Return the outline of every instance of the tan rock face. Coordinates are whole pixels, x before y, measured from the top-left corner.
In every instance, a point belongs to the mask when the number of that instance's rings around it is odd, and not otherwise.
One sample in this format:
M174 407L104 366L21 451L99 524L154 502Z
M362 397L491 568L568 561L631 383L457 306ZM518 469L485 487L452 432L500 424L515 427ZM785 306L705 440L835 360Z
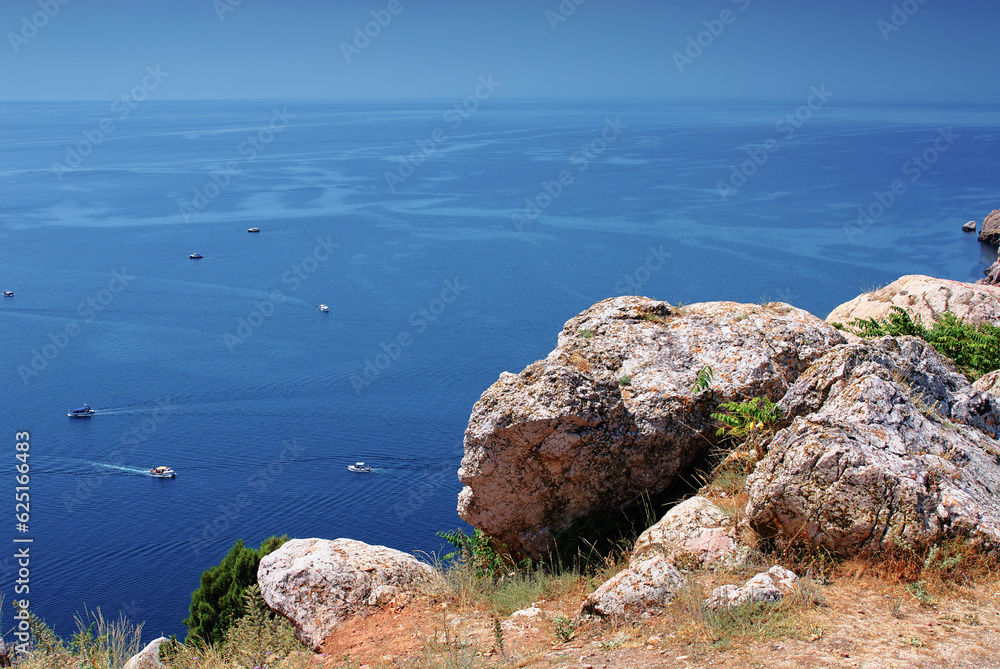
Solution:
M985 218L978 238L980 242L992 244L1000 244L1000 209L993 211Z
M978 390L988 392L996 397L1000 398L1000 370L987 373L973 383L973 387Z
M746 558L746 549L736 543L735 523L724 511L703 497L696 496L682 502L667 512L661 520L643 532L636 541L630 560L630 564L658 555L663 555L674 565L683 569L700 569L718 564L732 566Z
M366 612L368 606L376 607L382 605L388 592L397 600L401 593L432 594L444 585L442 578L433 568L400 551L348 539L326 540L313 538L291 540L260 560L257 576L263 597L268 606L292 622L301 641L316 649L340 622L353 615Z
M655 556L631 565L604 583L586 598L581 609L581 614L603 617L623 617L639 615L649 610L664 606L673 600L677 591L684 587L686 581L679 571L667 560L662 556Z
M826 322L846 324L855 319L882 319L887 317L892 306L901 307L914 317L919 316L923 325L930 327L939 314L950 311L961 319L975 323L984 322L1000 326L1000 286L981 285L935 278L922 275L909 275L900 278L882 289L861 295L835 308L826 318Z
M948 538L968 537L990 550L1000 548L1000 443L996 440L1000 423L1000 400L975 388L928 344L913 337L885 338L836 348L815 364L791 387L779 405L793 424L775 435L765 456L748 479L747 522L761 535L823 547L839 555L854 555L865 549L884 549L901 540L914 547L927 547Z
M465 454L458 474L465 487L459 496L459 516L522 553L537 558L551 551L558 537L582 518L620 518L621 509L638 501L643 494L658 494L672 485L679 473L714 443L714 423L709 415L723 402L761 394L776 401L807 366L844 338L833 328L808 313L785 304L753 305L717 301L678 308L642 297L620 297L602 301L566 323L555 350L517 375L506 373L476 402L465 436ZM707 366L714 368L714 380L709 391L691 390L700 371Z

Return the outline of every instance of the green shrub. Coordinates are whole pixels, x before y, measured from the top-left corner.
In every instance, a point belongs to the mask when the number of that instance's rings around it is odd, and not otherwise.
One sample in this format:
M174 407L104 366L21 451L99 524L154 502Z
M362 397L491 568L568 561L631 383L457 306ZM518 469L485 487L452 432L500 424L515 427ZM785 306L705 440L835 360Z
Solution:
M288 540L287 536L278 537L272 536L265 540L258 549L245 547L241 539L236 542L219 565L211 567L202 573L199 588L192 593L189 617L182 622L188 627L187 641L198 639L206 643L214 643L222 640L229 627L244 614L244 591L249 587L257 584L256 572L261 558L275 550Z
M893 305L887 319L856 319L847 324L848 331L862 337L898 336L911 335L929 342L940 354L951 359L966 376L973 379L1000 368L1000 327L985 323L975 325L966 323L950 312L942 313L928 330L918 319L915 323L903 308Z

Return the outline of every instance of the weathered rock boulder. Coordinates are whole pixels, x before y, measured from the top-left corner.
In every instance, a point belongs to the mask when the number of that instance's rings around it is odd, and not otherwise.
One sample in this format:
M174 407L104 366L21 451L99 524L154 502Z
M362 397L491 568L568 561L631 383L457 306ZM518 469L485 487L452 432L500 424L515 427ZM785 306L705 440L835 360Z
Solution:
M996 397L1000 397L1000 370L987 373L972 383L975 389L990 393Z
M678 590L686 585L686 581L682 574L662 555L657 555L632 564L599 587L584 600L580 615L606 617L623 617L640 615L644 612L664 606L673 600Z
M748 603L771 603L779 601L786 595L794 591L799 578L794 573L776 564L766 572L759 573L740 587L733 585L724 585L714 589L711 596L704 601L705 607L715 610L733 607Z
M124 669L155 669L167 666L160 661L159 654L160 645L164 643L168 643L169 639L162 637L158 637L149 643L138 653L127 661L124 666Z
M1000 541L1000 444L996 440L1000 417L1000 399L976 389L926 342L912 337L885 338L837 347L806 371L779 402L786 417L794 419L790 426L778 432L768 447L768 453L748 479L747 522L761 535L823 547L843 556L866 550L890 547L901 540L914 547L925 547L949 537L969 538L992 552Z
M1000 244L1000 209L993 211L984 219L978 239L981 242L992 244Z
M399 593L420 594L435 594L443 585L443 579L433 568L400 551L348 539L326 540L313 538L291 540L260 560L257 576L263 598L268 606L291 621L300 640L316 650L338 623L353 615L366 612L367 606L380 606L388 594L398 598ZM394 586L398 590L392 591L380 586Z
M554 351L519 374L503 373L475 404L465 436L465 454L458 474L465 487L459 496L459 516L522 554L538 557L552 550L558 537L584 518L620 518L621 510L648 494L656 495L670 487L680 472L713 444L715 426L709 415L722 402L761 394L776 400L808 365L844 339L836 330L806 312L782 303L763 305L711 302L678 308L643 297L619 297L600 302L566 323ZM710 390L691 390L704 367L711 366L715 376Z
M855 319L884 319L889 315L891 306L897 306L907 311L915 321L918 316L923 325L930 327L939 314L950 311L963 320L974 323L984 322L1000 326L1000 287L960 282L921 275L907 275L878 290L861 295L835 308L826 318L826 322L846 324Z
M661 520L644 531L636 541L630 560L630 565L660 554L678 568L695 570L715 566L733 566L745 560L748 549L737 544L735 521L721 509L704 497L696 496L684 501L669 510Z

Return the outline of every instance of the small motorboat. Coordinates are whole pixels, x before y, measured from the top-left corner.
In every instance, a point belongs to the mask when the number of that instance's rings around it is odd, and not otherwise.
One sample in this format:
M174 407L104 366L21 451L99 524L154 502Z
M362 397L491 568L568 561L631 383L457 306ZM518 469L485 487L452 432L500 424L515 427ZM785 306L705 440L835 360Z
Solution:
M349 471L360 473L368 473L372 471L370 466L365 464L364 462L357 462L353 465L349 465L348 468Z
M249 233L259 233L261 228L257 227L252 227L247 229L248 234Z
M322 312L326 312L330 311L328 306L324 304L320 304L318 308Z
M189 255L190 260L191 259L201 259L204 257L199 253L193 253Z
M78 418L83 417L89 417L95 414L97 412L88 405L89 404L84 404L83 406L72 410L67 414L69 418L70 417Z
M962 227L962 231L972 232L976 231L977 223L974 219L965 223Z
M7 297L14 297L14 292L9 290L5 290L4 292L4 296Z
M159 467L155 467L149 470L150 476L157 478L174 478L176 475L175 471L169 467L165 466L161 466Z

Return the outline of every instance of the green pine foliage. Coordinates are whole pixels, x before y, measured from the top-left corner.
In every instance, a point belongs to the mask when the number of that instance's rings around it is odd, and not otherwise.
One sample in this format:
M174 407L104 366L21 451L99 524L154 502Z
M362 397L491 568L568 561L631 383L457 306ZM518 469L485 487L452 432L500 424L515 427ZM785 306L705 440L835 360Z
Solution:
M985 323L976 325L966 323L950 312L946 312L936 319L931 328L925 328L918 318L915 322L905 310L897 306L891 306L887 319L856 319L847 324L847 330L861 337L901 336L908 335L920 338L928 342L941 354L953 360L964 374L973 379L1000 368L1000 327Z
M272 536L265 540L258 549L246 547L241 539L235 543L220 564L211 567L202 573L199 588L192 593L189 617L182 621L188 628L187 642L198 639L209 644L221 641L230 627L245 614L244 593L247 588L257 584L257 570L261 558L275 550L288 540L287 536L278 537Z

